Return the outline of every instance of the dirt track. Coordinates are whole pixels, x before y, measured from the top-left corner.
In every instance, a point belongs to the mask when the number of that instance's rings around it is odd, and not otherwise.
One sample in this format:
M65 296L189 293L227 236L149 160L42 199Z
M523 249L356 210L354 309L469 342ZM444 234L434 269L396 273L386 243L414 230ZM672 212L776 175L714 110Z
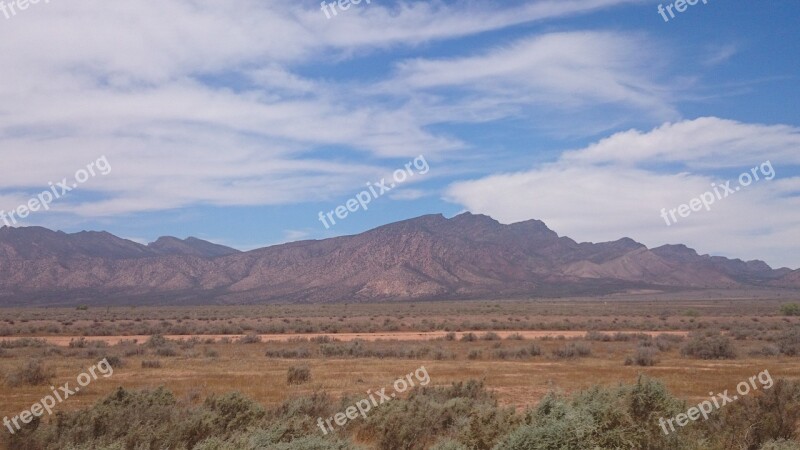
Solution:
M278 342L293 339L326 336L343 341L351 341L357 339L368 341L385 340L416 341L443 338L448 333L441 331L434 332L389 332L367 333L341 333L335 334L327 333L297 334L266 334L260 335L262 340L266 342ZM579 338L586 335L587 331L497 331L496 334L503 338L513 334L519 334L528 339L554 338L558 336L563 336L567 338ZM131 336L85 336L86 341L104 341L111 345L115 345L122 340L137 340L140 344L150 337L142 334ZM225 337L234 340L243 335L167 335L166 338L173 340L188 339L195 336L203 340L213 338L216 342ZM51 344L66 347L72 339L80 339L80 336L31 336L46 341ZM642 333L651 335L666 334L685 336L689 333L685 331L621 331L623 333ZM487 331L471 331L478 336L484 335ZM620 331L601 331L599 332L614 335ZM468 332L456 332L457 338ZM9 337L1 339L15 340L21 337Z

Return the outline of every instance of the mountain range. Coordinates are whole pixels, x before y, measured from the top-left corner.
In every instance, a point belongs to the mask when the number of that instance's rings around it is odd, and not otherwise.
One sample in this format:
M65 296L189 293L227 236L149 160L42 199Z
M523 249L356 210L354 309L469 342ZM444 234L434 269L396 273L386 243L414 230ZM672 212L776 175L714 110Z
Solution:
M561 237L537 219L505 225L487 216L465 213L449 219L441 215L428 215L386 225L357 235L289 243L243 252L195 238L162 237L147 246L106 233L86 231L70 234L39 227L0 228L0 305L149 304L223 304L349 302L599 295L643 289L670 290L718 288L800 288L800 270L774 269L765 263L698 254L684 245L667 245L651 249L629 238L603 243L579 243L567 237Z

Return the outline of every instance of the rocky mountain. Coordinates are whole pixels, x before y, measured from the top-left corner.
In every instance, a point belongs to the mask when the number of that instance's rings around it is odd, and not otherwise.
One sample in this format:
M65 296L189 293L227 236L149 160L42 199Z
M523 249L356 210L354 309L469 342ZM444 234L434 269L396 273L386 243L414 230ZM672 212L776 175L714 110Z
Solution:
M386 225L361 234L318 241L302 241L243 252L201 240L164 237L146 246L102 232L66 233L39 228L0 228L0 305L93 303L100 304L171 304L369 301L488 298L604 294L642 288L664 290L763 286L800 288L800 271L774 270L762 261L745 261L702 255L683 245L669 245L651 249L628 238L602 243L580 243L558 235L537 219L504 226L487 216L466 213L447 220L443 215L430 215Z
M223 256L240 253L238 250L192 237L183 240L173 237L161 237L152 243L148 244L148 248L153 250L162 255L188 255L211 258L219 256Z

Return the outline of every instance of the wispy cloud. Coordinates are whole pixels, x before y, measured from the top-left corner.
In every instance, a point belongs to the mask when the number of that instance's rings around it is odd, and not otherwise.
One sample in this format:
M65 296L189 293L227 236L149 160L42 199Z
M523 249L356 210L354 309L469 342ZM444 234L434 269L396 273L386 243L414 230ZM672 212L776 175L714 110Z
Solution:
M577 239L594 241L613 240L626 235L652 246L670 243L686 243L701 251L739 257L762 258L769 254L769 262L778 265L796 265L800 242L800 178L789 175L792 167L800 166L798 128L749 124L715 118L701 118L662 126L646 133L634 130L616 134L586 148L567 153L557 162L523 172L501 174L453 184L446 193L450 199L474 212L486 213L506 223L538 217L559 232ZM778 175L773 181L757 184L715 205L713 210L695 214L668 228L659 214L659 210L682 204L710 189L712 183L719 183L757 166L769 158Z

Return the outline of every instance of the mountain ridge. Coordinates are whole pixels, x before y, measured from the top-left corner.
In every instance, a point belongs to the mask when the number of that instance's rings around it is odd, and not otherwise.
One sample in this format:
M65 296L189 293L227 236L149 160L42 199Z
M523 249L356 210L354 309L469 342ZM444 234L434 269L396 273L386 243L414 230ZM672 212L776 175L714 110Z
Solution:
M773 269L764 262L702 255L682 244L666 245L650 249L628 237L601 243L579 242L558 234L541 221L531 220L505 225L488 216L465 213L448 219L437 213L388 224L355 235L319 240L297 241L243 252L195 238L181 239L165 236L146 246L105 232L82 232L70 234L39 227L19 228L0 227L0 305L43 305L83 303L110 304L171 304L382 301L428 300L576 295L599 295L638 289L695 289L751 287L800 289L800 270Z

